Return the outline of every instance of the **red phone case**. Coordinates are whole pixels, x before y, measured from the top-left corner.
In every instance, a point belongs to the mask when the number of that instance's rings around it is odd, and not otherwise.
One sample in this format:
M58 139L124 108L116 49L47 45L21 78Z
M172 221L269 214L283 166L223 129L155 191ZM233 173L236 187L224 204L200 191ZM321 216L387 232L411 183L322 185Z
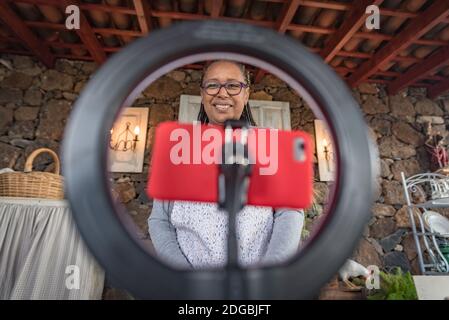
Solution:
M181 124L177 122L164 122L157 127L155 137L147 192L150 197L163 200L176 200L217 202L218 194L218 185L219 165L212 160L221 159L222 146L224 142L224 128L220 126L193 124ZM306 208L311 204L313 185L313 156L311 138L307 133L299 131L284 131L272 129L250 128L248 139L248 148L254 163L248 191L248 204L273 207ZM235 138L239 139L238 133Z

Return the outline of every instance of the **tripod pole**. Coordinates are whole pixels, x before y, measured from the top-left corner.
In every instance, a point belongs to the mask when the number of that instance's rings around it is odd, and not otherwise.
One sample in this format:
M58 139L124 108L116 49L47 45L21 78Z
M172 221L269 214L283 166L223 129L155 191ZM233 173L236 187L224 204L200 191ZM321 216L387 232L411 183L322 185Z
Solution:
M222 162L220 165L220 172L218 184L219 195L218 199L219 207L227 212L228 218L227 257L227 266L228 284L227 297L230 299L244 299L247 297L246 288L238 263L237 213L243 208L247 201L247 197L249 182L252 166L249 161L247 143L248 128L246 123L231 120L225 123L225 143L222 150ZM232 135L234 128L241 128L240 142L233 141Z

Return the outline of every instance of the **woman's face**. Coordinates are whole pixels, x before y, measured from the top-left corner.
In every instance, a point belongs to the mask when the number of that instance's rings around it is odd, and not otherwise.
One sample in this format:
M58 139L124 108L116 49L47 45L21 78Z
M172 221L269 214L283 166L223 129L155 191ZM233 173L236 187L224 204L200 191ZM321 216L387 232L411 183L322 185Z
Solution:
M242 88L241 92L237 95L229 95L225 88L221 87L219 91L216 95L208 95L204 89L201 90L202 101L210 123L223 124L225 120L233 119L238 120L243 112L243 109L249 98L249 88ZM226 61L219 61L210 65L203 78L203 85L212 81L224 84L231 81L245 83L244 77L239 67L234 63Z

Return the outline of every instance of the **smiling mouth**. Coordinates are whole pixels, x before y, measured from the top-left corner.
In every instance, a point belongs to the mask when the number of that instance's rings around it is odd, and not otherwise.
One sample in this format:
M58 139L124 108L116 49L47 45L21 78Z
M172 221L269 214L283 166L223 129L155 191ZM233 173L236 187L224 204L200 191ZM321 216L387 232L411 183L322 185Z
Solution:
M226 111L232 107L232 105L228 104L213 104L214 107L219 111Z

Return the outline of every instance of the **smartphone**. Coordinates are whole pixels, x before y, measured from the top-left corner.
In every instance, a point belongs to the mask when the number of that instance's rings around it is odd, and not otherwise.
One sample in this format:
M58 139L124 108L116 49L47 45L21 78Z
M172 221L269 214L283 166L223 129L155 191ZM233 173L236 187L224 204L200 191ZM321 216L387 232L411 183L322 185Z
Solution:
M241 129L229 130L222 126L208 125L197 123L188 124L175 122L162 122L156 129L147 189L147 194L152 198L163 200L177 200L211 202L218 202L218 182L220 165L223 161L223 152L233 152L224 148L225 138L240 141L244 137L247 147L246 158L252 167L249 179L247 201L248 205L269 206L275 208L285 207L290 208L307 208L311 205L313 194L313 147L311 138L307 133L300 131L288 131L266 128L250 128L245 131Z

